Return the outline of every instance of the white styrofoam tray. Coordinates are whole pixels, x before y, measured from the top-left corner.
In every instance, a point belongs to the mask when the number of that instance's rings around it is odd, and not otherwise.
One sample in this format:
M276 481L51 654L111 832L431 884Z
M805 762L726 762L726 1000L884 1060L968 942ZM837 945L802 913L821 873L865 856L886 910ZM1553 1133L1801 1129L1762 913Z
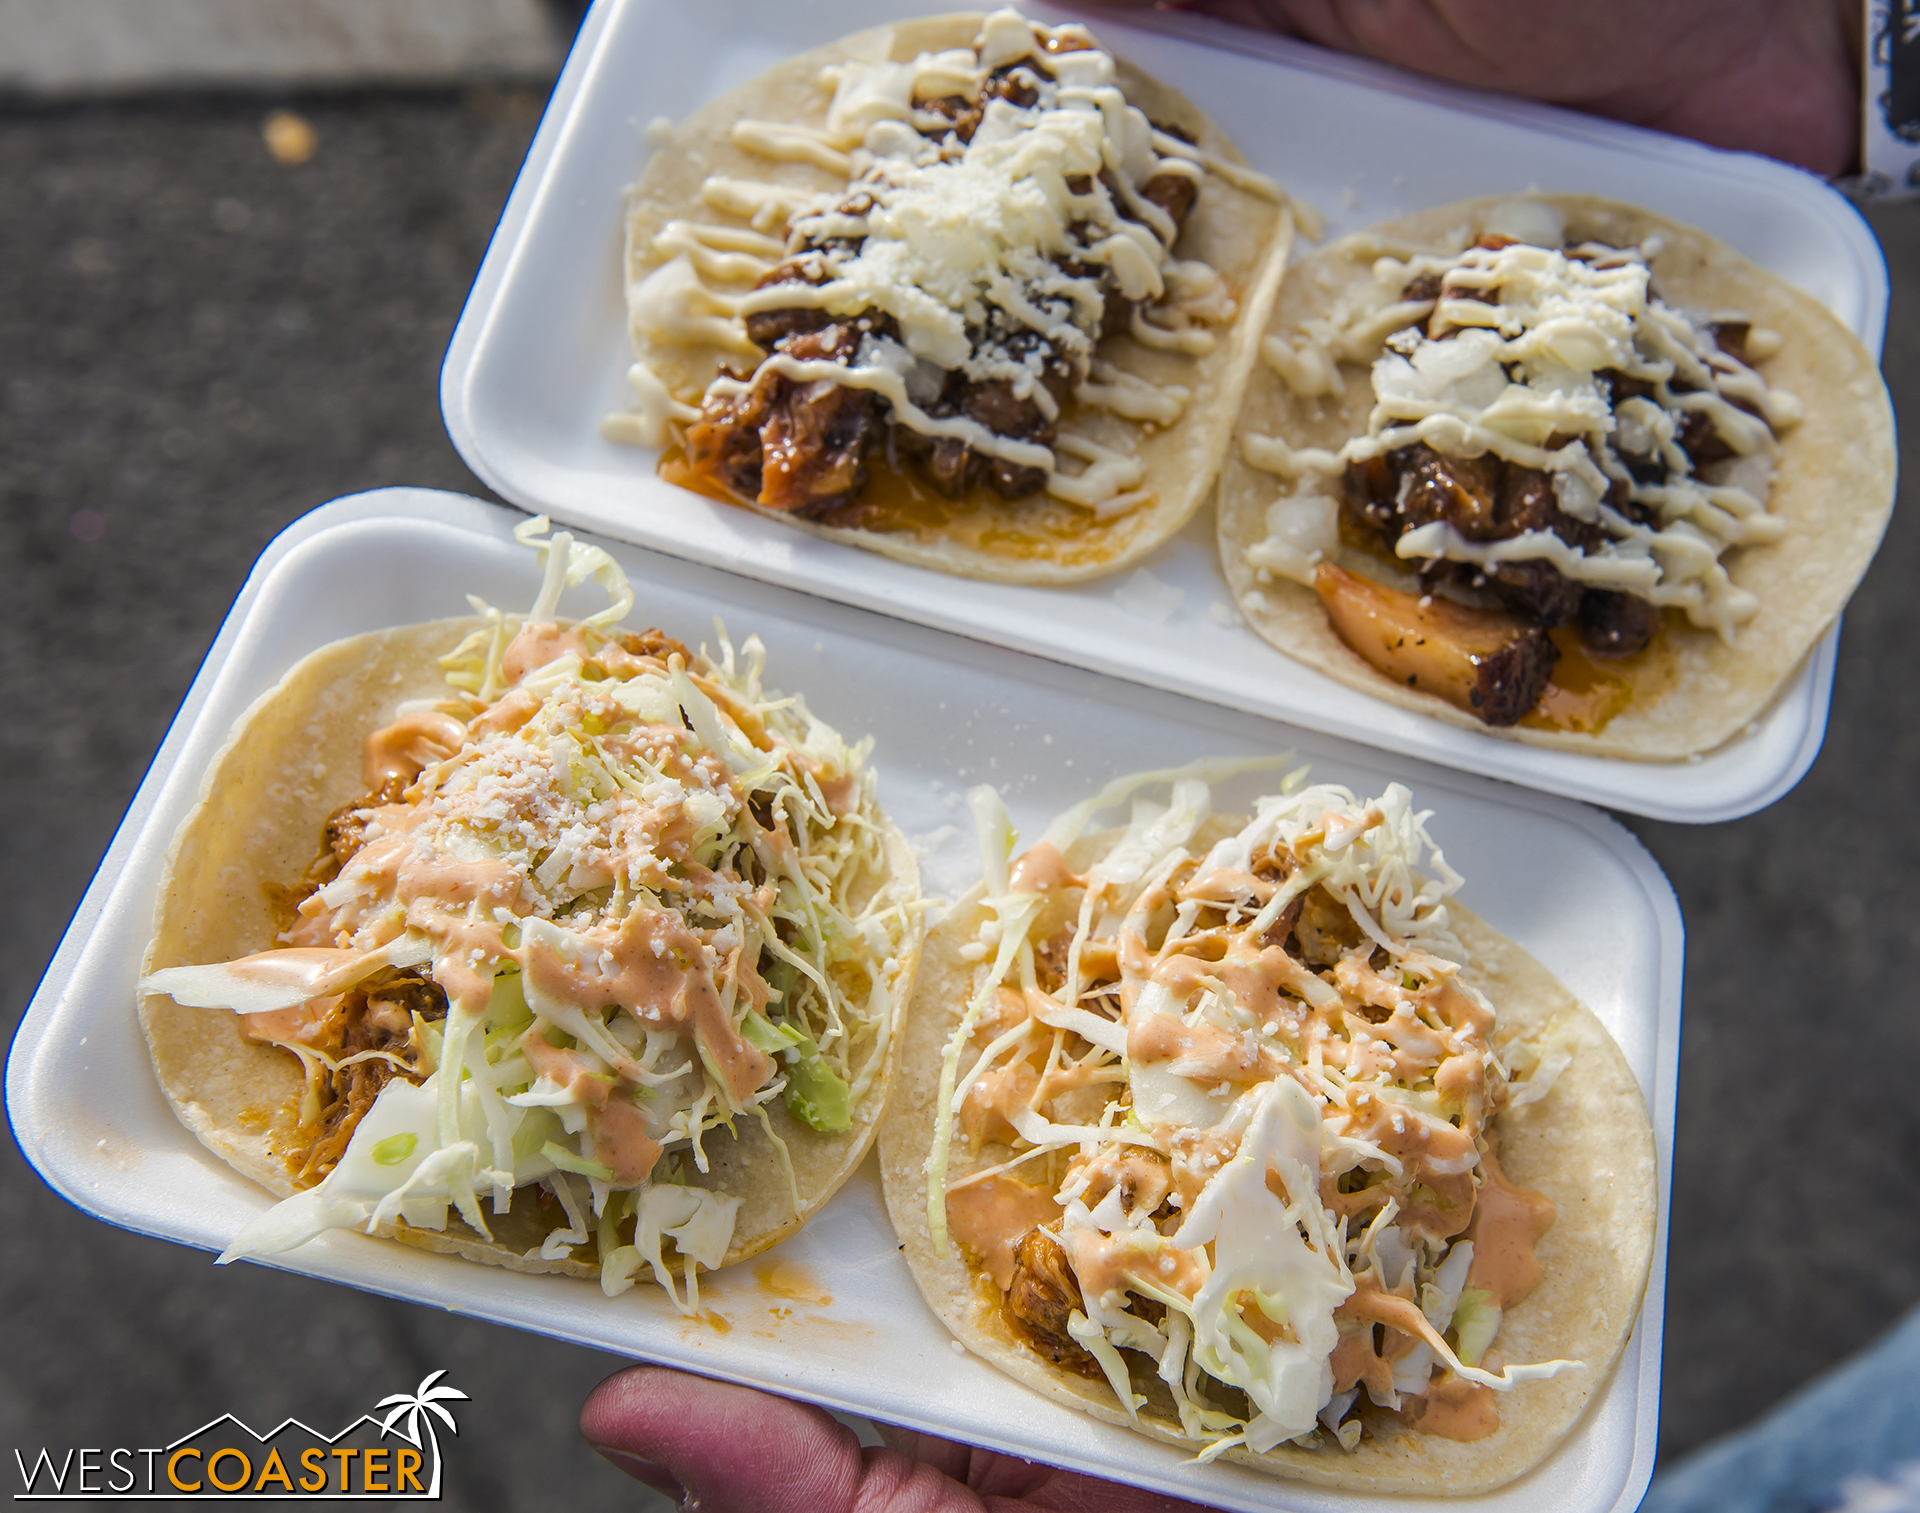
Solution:
M654 475L655 454L603 440L597 422L631 403L624 376L629 360L620 272L622 194L650 153L644 130L658 116L674 118L792 52L921 7L901 0L601 0L584 25L458 325L442 373L442 408L453 442L476 472L510 501L615 537L898 616L1536 788L1665 819L1704 822L1738 817L1782 797L1810 767L1824 734L1838 631L1829 633L1750 732L1696 762L1651 765L1531 749L1394 708L1292 661L1243 627L1216 623L1228 600L1213 541L1211 509L1145 565L1186 597L1168 624L1152 625L1119 607L1114 579L1064 591L957 580L828 542L667 485ZM1595 193L1640 203L1705 228L1824 302L1877 353L1886 320L1887 272L1871 232L1840 196L1798 169L1535 105L1473 94L1223 23L1144 10L1090 15L1104 41L1200 101L1253 161L1324 212L1334 236L1428 204L1527 188ZM1043 3L1029 8L1045 19L1075 14Z
M1605 1021L1622 1046L1654 1111L1662 1205L1648 1301L1620 1367L1567 1444L1534 1474L1484 1503L1499 1510L1630 1511L1650 1478L1656 1441L1666 1222L1681 994L1682 928L1673 894L1652 860L1618 824L1585 807L1371 751L1251 716L616 545L639 593L632 623L654 623L696 644L719 615L736 638L757 631L769 647L769 684L804 691L813 710L845 732L872 732L884 806L923 849L931 886L952 896L978 875L962 790L983 778L999 784L1024 835L1113 775L1213 755L1296 749L1322 774L1371 793L1398 778L1436 812L1431 830L1469 880L1463 900L1540 957ZM264 553L210 653L29 1008L7 1065L7 1106L22 1150L52 1185L87 1212L132 1229L216 1251L268 1198L201 1147L174 1118L154 1080L132 1006L164 853L235 719L299 657L332 639L406 619L464 613L469 590L503 607L525 607L538 587L532 555L511 541L512 512L452 494L389 488L329 504L289 529ZM898 1255L871 1160L807 1228L772 1253L703 1284L703 1302L730 1327L682 1319L651 1286L608 1301L592 1283L510 1274L350 1234L330 1234L272 1264L733 1380L1233 1509L1347 1510L1459 1507L1456 1501L1369 1498L1317 1491L1229 1465L1192 1466L1176 1451L1048 1403L974 1357L957 1358Z

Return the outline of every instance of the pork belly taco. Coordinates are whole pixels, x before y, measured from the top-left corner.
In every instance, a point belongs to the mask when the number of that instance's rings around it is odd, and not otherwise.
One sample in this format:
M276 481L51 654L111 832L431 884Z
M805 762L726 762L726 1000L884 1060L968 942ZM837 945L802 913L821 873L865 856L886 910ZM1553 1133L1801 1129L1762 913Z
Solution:
M1604 1384L1632 1329L1646 1281L1657 1213L1651 1123L1632 1073L1600 1022L1524 951L1449 900L1458 883L1399 784L1372 801L1293 772L1249 817L1211 817L1207 782L1175 772L1167 802L1148 802L1129 779L1067 814L1013 864L1005 813L988 791L987 881L930 934L882 1153L888 1203L921 1291L964 1345L1053 1399L1160 1439L1330 1487L1459 1495L1503 1485L1544 1459ZM1093 814L1135 796L1124 830L1088 831Z
M831 538L939 571L1006 581L1065 584L1112 571L1164 543L1199 507L1217 470L1291 242L1292 217L1282 197L1187 100L1103 50L1082 25L1046 27L1007 10L896 23L800 55L692 113L654 155L629 196L625 269L635 407L602 425L611 438L663 449L663 477Z
M1220 489L1219 540L1224 569L1249 624L1286 654L1404 707L1534 744L1615 757L1671 761L1717 747L1757 718L1835 618L1873 555L1892 506L1895 464L1890 405L1872 357L1823 306L1701 232L1628 205L1573 195L1465 202L1411 215L1332 245L1297 265L1273 314Z
M414 625L338 641L302 661L250 711L216 761L170 855L141 984L140 1014L160 1082L182 1120L210 1148L282 1200L242 1228L221 1259L278 1254L333 1228L357 1228L514 1269L598 1277L609 1296L650 1278L697 1307L697 1273L761 1251L798 1226L844 1181L870 1144L887 1090L920 938L916 869L904 840L877 808L867 752L765 685L759 639L700 655L661 632L620 629L634 594L612 558L561 533L542 543L543 518L517 532L545 555L545 581L530 613ZM571 625L555 619L563 588L593 576L608 589L610 606Z

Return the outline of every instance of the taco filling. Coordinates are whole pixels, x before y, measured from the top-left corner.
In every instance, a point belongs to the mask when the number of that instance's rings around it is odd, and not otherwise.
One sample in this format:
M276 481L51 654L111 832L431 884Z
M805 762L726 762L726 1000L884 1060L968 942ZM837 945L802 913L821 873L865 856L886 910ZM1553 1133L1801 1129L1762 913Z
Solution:
M1197 147L1184 131L1152 120L1116 84L1116 63L1078 24L1048 28L1005 9L985 17L971 46L922 52L907 62L848 60L826 67L819 82L832 93L821 125L737 118L731 144L766 164L808 163L840 183L825 192L713 173L699 184L699 210L718 220L675 218L651 235L627 300L640 360L630 372L638 408L609 422L608 435L657 447L678 441L662 471L703 491L827 525L880 528L900 523L868 481L876 466L950 500L984 488L1006 502L1045 495L1097 520L1124 515L1154 498L1133 439L1179 422L1193 391L1116 365L1113 340L1190 359L1208 355L1240 305L1215 268L1171 250L1217 175L1238 190L1279 198L1269 181ZM722 353L720 370L700 392L669 385L662 356L706 348ZM1097 410L1131 423L1127 437L1080 422Z
M1265 536L1246 545L1244 559L1263 583L1288 578L1315 588L1341 641L1394 682L1447 699L1492 727L1533 716L1578 729L1600 729L1625 697L1626 684L1607 678L1607 667L1645 651L1672 613L1730 644L1763 605L1727 573L1728 554L1782 539L1786 524L1768 508L1779 435L1801 418L1798 401L1766 383L1757 369L1783 342L1739 312L1679 310L1658 297L1649 264L1662 248L1657 232L1638 246L1564 240L1561 214L1543 202L1511 202L1458 254L1387 257L1292 342L1269 335L1264 355L1295 395L1310 399L1344 389L1339 363L1371 361L1372 408L1365 430L1337 450L1291 447L1281 437L1247 434L1242 450L1248 464L1299 483L1267 508ZM1333 560L1343 544L1380 559L1393 583L1350 572Z
M758 638L710 660L660 632L617 629L634 595L612 559L561 534L544 543L546 583L524 623L487 610L485 624L443 657L448 697L410 703L364 740L366 793L327 818L308 874L280 899L284 928L273 948L231 961L154 970L141 985L185 1005L234 1009L252 1039L282 1048L305 1068L305 1094L273 1144L295 1193L243 1228L221 1260L283 1252L333 1227L447 1229L451 1210L481 1239L511 1211L514 1235L534 1234L541 1262L594 1266L610 1296L646 1270L671 1291L676 1256L693 1304L696 1266L716 1267L733 1247L740 1203L711 1165L743 1120L759 1124L780 1156L795 1214L808 1205L768 1111L779 1102L807 1135L844 1133L877 1092L915 932L910 882L893 872L864 757L794 700L764 690ZM609 590L610 608L563 629L553 616L564 585L593 575ZM517 534L531 542L547 525L536 519Z
M1080 837L1091 813L1141 785L1130 779L1056 822L1042 842L988 879L971 997L947 1045L927 1167L927 1217L936 1254L959 1242L1012 1340L1061 1371L1104 1383L1136 1423L1152 1389L1205 1459L1237 1447L1260 1455L1282 1445L1355 1447L1391 1427L1471 1441L1498 1431L1500 1393L1583 1365L1577 1361L1502 1362L1501 1323L1541 1279L1533 1248L1554 1222L1554 1204L1502 1176L1498 1116L1547 1096L1567 1056L1501 1034L1493 1004L1466 979L1446 900L1459 884L1399 784L1370 802L1297 773L1209 846L1198 837L1211 805L1206 782L1177 774L1167 805L1135 798L1132 824L1091 860ZM1002 810L982 829L1008 833Z

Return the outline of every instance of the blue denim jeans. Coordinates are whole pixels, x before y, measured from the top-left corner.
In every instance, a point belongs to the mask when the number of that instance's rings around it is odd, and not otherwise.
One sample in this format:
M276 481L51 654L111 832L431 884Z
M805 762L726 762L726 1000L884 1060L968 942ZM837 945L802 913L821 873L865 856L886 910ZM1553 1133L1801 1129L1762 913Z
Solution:
M1810 1383L1747 1428L1719 1439L1662 1469L1641 1506L1640 1513L1803 1513L1809 1510L1844 1509L1849 1513L1920 1513L1920 1307L1868 1349Z

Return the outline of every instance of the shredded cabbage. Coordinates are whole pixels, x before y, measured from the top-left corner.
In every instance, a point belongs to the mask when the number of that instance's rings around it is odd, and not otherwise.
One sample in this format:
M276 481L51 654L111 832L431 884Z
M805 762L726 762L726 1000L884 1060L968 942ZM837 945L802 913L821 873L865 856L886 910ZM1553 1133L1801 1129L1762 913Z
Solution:
M1057 1201L1061 1217L1045 1225L1080 1285L1081 1306L1046 1352L1083 1350L1129 1416L1139 1409L1128 1353L1150 1359L1203 1458L1329 1435L1347 1451L1359 1442L1362 1412L1398 1410L1444 1370L1499 1391L1579 1365L1568 1361L1481 1370L1503 1313L1498 1298L1473 1280L1475 1245L1446 1206L1476 1202L1510 1075L1493 1043L1494 1009L1470 983L1447 901L1461 884L1400 784L1369 800L1292 771L1233 828L1213 821L1209 780L1227 775L1228 763L1121 779L1056 820L1019 868L1008 813L990 789L972 793L986 877L970 996L945 1047L928 1169L930 1230L937 1252L948 1250L946 1196L955 1160L969 1162L968 1181L1024 1167ZM1383 1322L1395 1342L1383 1372L1333 1367L1340 1343ZM1092 861L1067 862L1101 810L1125 804L1130 817ZM1543 1096L1566 1053L1513 1043L1509 1048Z
M644 1268L685 1307L698 1306L694 1267L716 1267L730 1251L741 1198L701 1185L711 1165L703 1140L747 1115L763 1125L800 1208L787 1141L767 1116L779 1100L810 1131L849 1131L885 1060L918 921L918 899L892 867L865 757L795 699L764 687L765 649L756 637L736 648L717 625L718 655L695 655L660 635L615 631L634 595L617 562L539 518L515 530L545 565L532 612L516 618L476 603L484 623L441 660L456 699L415 703L368 743L371 788L375 746L410 752L402 796L370 794L350 816L363 838L333 877L307 895L279 948L237 961L163 969L142 986L251 1016L249 1032L298 1054L308 1071L300 1150L321 1139L325 1095L354 1064L375 1058L391 1073L367 1106L332 1105L351 1137L320 1179L245 1226L220 1259L281 1253L333 1227L444 1229L453 1213L482 1237L526 1187L546 1189L541 1259L596 1262L608 1292L623 1291ZM445 1017L404 1019L381 1049L337 1056L342 1007L425 977L445 995ZM608 607L563 629L554 618L563 592L591 580L606 590Z

